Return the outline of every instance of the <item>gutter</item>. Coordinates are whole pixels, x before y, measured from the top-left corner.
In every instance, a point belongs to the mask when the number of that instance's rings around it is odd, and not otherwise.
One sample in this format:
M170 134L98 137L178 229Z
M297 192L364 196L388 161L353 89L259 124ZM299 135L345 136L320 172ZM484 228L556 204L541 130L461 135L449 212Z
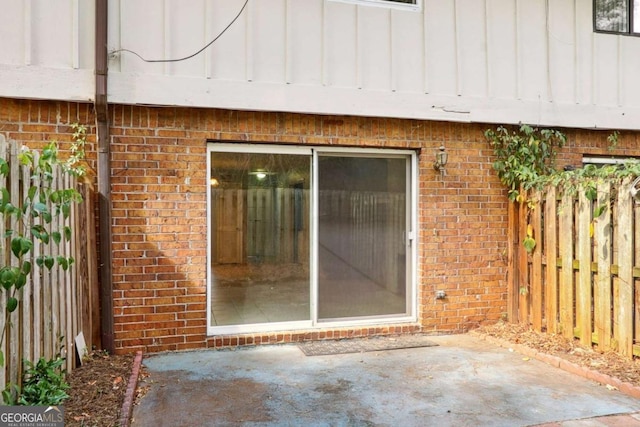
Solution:
M99 252L100 265L99 265L101 325L101 336L102 348L111 353L115 351L114 339L113 294L112 269L111 190L111 175L107 89L108 61L108 0L96 0L95 45L95 99L94 103L96 118L98 152L97 157L97 173L99 206L99 231L100 235Z

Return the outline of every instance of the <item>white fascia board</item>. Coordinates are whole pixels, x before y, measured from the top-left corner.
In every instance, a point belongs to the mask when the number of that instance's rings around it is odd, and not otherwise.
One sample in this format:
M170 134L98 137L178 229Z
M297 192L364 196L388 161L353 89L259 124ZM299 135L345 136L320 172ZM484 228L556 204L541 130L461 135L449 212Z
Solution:
M53 68L47 68L35 66L27 66L0 64L0 96L10 98L42 99L87 102L91 102L94 97L94 73L92 69Z
M509 124L525 123L550 127L567 127L593 129L640 129L640 108L566 104L556 104L547 102L423 94L418 93L371 91L348 88L293 85L274 83L242 82L170 76L126 73L110 73L109 78L109 103L161 106L179 106L258 111L274 111L329 115L341 115L463 122Z

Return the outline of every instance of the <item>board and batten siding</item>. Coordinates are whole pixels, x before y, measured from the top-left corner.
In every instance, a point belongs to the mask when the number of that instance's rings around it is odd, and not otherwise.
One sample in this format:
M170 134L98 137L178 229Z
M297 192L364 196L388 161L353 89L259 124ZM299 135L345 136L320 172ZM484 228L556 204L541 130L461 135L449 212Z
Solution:
M90 101L94 95L94 74L95 6L94 1L80 0L0 0L0 96L7 97L63 100Z
M250 0L240 17L214 44L188 61L148 63L121 48L131 50L148 59L182 58L199 50L223 30L243 6L245 0L109 0L109 100L114 103L170 105L236 109L375 116L494 123L529 123L550 126L640 129L640 38L593 33L591 0L422 0L419 7L380 7L333 0ZM70 99L93 98L92 80L94 27L93 4L82 0L0 0L0 96Z

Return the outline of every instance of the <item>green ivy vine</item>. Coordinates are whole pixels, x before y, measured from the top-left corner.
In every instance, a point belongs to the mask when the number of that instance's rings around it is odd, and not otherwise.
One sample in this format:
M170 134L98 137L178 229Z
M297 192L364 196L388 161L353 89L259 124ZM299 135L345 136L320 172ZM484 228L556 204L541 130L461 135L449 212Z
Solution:
M557 154L557 149L563 147L566 142L566 137L561 131L545 129L540 130L523 123L517 130L511 130L503 126L498 127L495 131L491 129L485 131L485 136L493 149L496 157L492 167L496 170L501 181L508 189L508 196L511 201L518 200L522 190L531 189L543 177L555 173L554 164Z
M558 150L564 146L567 140L566 135L557 130L545 129L538 129L528 125L521 125L516 129L509 129L503 126L485 131L485 137L493 148L496 159L492 165L501 181L508 189L509 200L513 202L528 202L532 207L535 201L527 200L525 195L528 190L540 190L549 185L556 187L565 194L575 195L582 191L588 200L596 202L598 185L606 182L616 186L626 179L640 176L640 164L638 160L631 159L619 164L599 166L588 165L570 170L559 171L554 168ZM527 252L532 252L536 245L530 225L523 242ZM610 150L616 149L620 135L616 130L607 139ZM597 218L608 209L609 203L603 203L594 209L593 217Z

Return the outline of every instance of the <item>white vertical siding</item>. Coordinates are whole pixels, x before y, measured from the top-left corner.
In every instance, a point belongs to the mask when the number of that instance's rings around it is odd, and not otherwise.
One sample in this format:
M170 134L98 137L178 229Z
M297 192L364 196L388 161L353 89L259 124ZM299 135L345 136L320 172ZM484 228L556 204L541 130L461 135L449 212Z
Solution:
M518 66L517 53L516 4L515 0L487 0L486 16L487 38L487 60L488 72L487 91L489 97L501 99L518 99Z
M424 0L420 8L392 8L324 0L250 0L239 18L215 43L190 60L149 64L129 51L151 60L176 59L195 53L220 34L239 13L246 0L189 0L188 5L182 0L109 0L109 48L113 53L109 66L109 96L113 102L169 104L224 108L243 108L337 114L362 114L447 120L515 122L528 120L569 126L640 127L640 80L636 77L640 64L640 38L593 33L591 0ZM80 0L0 0L0 96L88 99L92 98L95 2Z
M456 21L457 59L459 84L459 94L464 96L479 97L486 97L488 93L487 76L487 41L486 20L486 0L455 0Z
M88 100L93 97L93 83L95 8L93 1L75 0L0 0L0 96L10 97Z
M387 91L391 90L391 70L392 66L391 45L391 10L386 8L364 7L358 6L357 11L357 73L358 87L362 88Z
M287 4L287 26L288 30L287 41L287 64L289 71L287 76L291 79L286 83L294 83L304 85L320 85L322 81L322 53L323 49L322 34L322 11L323 5L321 1L307 1L289 0Z
M426 46L428 82L428 92L435 94L458 94L458 69L457 58L458 58L456 33L456 12L454 0L425 0L424 9L426 40Z
M95 47L95 1L75 0L77 7L77 18L78 22L77 29L78 68L85 69L93 69L95 58L94 46Z
M547 24L547 37L549 45L548 53L549 61L549 98L555 102L562 103L571 103L576 101L576 87L575 83L576 73L576 39L575 0L557 0L549 3L549 16Z
M205 0L189 0L189 7L185 7L183 2L179 0L165 0L165 23L164 36L165 52L163 56L174 59L181 58L191 55L207 43L205 27ZM170 63L166 64L166 73L173 75L198 76L203 77L205 73L205 58L209 55L201 54L184 61Z
M13 1L2 5L3 8L0 14L0 52L2 52L2 62L6 64L16 64L25 65L25 56L26 50L30 50L30 31L28 31L27 23L25 17L27 8L29 4L29 0L24 0L23 2Z
M247 27L248 17L253 15L254 11L247 9L244 13L226 33L222 35L218 41L208 48L205 56L210 57L209 68L206 74L213 79L229 80L234 79L248 79L246 72L247 68ZM219 35L238 12L238 5L236 1L223 0L207 1L206 16L206 22L212 26L206 29L207 42Z
M640 59L640 38L593 34L591 2L580 0L425 0L417 11L327 0L250 0L242 18L192 65L157 66L140 62L124 51L112 65L123 74L112 75L111 98L119 102L146 102L238 108L289 110L322 113L364 114L441 119L549 123L571 126L631 126L632 110L622 122L610 108L637 108L640 103L640 83L634 78ZM115 33L122 47L144 54L154 52L167 55L200 48L230 22L245 0L196 0L186 12L175 0L130 0L120 5L119 31ZM180 89L181 97L162 96L155 88L167 86L169 95ZM188 26L191 34L178 35L176 29ZM199 95L213 91L220 95L212 98ZM157 79L145 81L143 75L157 75Z
M151 3L146 0L123 0L118 3L120 11L119 24L120 45L113 48L124 48L137 53L141 57L148 60L167 59L165 55L167 41L164 36L165 24L165 0L156 0ZM118 57L122 71L152 74L163 74L165 70L165 63L145 63L141 58L128 52L121 52ZM193 31L191 26L188 31ZM178 50L177 46L172 49Z
M605 106L617 106L619 101L619 72L618 68L620 64L619 49L620 38L616 36L605 35L604 37L595 37L593 58L594 88L593 100L595 104Z
M391 10L391 26L392 80L392 89L403 92L424 93L424 83L426 76L424 68L425 62L424 56L425 52L422 15L414 12Z
M521 98L525 100L542 102L550 100L549 86L548 44L546 27L547 23L546 14L546 0L517 0L517 19L516 23L518 35L518 66L519 90Z
M594 81L593 58L593 45L595 37L600 37L600 35L594 35L592 28L593 24L592 9L592 3L579 0L574 0L575 24L575 52L574 56L575 60L575 100L576 104L589 105L593 103L593 89Z
M620 63L621 71L620 76L621 80L620 84L621 90L620 104L626 106L640 108L640 53L639 55L636 41L630 38L624 38L620 40L620 51L621 59Z
M31 64L40 66L63 67L73 68L74 62L74 51L78 48L74 44L73 34L77 29L77 24L74 20L74 13L73 1L54 2L43 0L33 0L31 6L31 18L29 22L31 29ZM48 25L42 25L47 22L51 23Z
M357 10L358 6L344 3L326 2L324 13L324 54L325 58L323 71L325 83L332 86L345 87L357 87L358 79L358 30L357 26L358 20Z
M286 0L261 0L254 3L252 13L253 28L251 44L252 44L254 65L253 72L254 80L267 82L285 83L286 37Z

